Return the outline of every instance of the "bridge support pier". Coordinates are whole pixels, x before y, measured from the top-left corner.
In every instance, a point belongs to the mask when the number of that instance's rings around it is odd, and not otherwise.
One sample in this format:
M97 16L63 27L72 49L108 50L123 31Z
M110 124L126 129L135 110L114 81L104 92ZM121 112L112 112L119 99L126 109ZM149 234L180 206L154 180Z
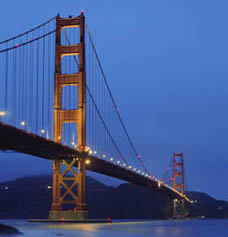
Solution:
M52 220L63 220L61 221L68 220L87 220L88 218L88 212L86 211L79 211L75 212L71 210L66 210L68 211L50 211L49 214L49 219Z
M55 211L61 211L60 194L60 180L59 176L60 172L61 162L62 161L57 160L53 161L53 193L52 210Z
M186 217L185 210L184 199L174 199L173 202L173 218L176 219L184 219Z
M53 199L51 211L49 213L49 219L54 220L86 220L88 217L88 212L86 207L85 192L85 182L86 172L84 158L74 158L70 161L66 161L60 162L62 161L55 160L53 166ZM76 164L78 167L78 173L73 169ZM63 205L67 206L69 209L63 210ZM65 165L64 169L61 173L61 166ZM69 207L72 207L71 210Z

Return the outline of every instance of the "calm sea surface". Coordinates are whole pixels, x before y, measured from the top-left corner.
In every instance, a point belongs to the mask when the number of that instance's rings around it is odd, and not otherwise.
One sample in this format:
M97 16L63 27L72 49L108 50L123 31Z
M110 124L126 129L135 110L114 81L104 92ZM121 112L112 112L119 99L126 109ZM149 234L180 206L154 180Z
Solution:
M131 221L121 222L115 221L110 224L71 224L73 223L65 224L29 223L25 220L1 220L1 222L7 224L12 225L18 228L24 234L23 236L37 237L48 236L53 237L51 236L88 237L111 237L115 236L122 237L133 237L137 236L144 237L195 237L228 237L228 220L197 220L175 221L139 221L141 222Z

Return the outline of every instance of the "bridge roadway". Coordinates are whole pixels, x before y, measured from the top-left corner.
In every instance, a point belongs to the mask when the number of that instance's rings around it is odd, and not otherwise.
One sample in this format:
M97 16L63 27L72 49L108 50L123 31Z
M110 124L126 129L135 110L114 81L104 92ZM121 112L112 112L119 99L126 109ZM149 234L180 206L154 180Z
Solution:
M86 165L88 170L92 171L116 178L133 183L137 185L147 187L164 194L168 196L172 199L179 198L183 197L182 194L171 187L163 183L156 179L153 179L137 173L131 169L118 165L113 162L102 159L91 155L86 152L80 152L72 148L45 138L38 135L34 134L28 132L9 125L4 123L0 122L0 150L6 151L7 150L11 150L22 153L50 160L57 159L63 160L66 159L70 159L84 156L83 157L90 160L90 164ZM190 202L186 195L184 197L186 201Z

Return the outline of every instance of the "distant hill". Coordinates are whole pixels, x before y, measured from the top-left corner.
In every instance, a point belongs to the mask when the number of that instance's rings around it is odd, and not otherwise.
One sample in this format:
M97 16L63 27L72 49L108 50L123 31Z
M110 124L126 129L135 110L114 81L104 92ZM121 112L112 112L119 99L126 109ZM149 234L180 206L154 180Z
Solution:
M195 192L192 191L187 193L187 194L192 200L196 200L197 201L193 204L191 204L189 208L188 207L191 216L204 216L208 218L228 218L228 202L226 201L219 200L215 199L204 193L199 192Z
M86 195L89 212L89 218L105 218L109 216L115 219L141 219L145 218L152 219L164 219L172 217L172 201L167 197L152 190L127 183L123 184L115 188L107 186L88 176L86 181L87 189ZM7 182L0 183L0 219L13 218L17 219L24 218L47 218L51 206L52 192L52 176L36 176L32 177L26 177ZM195 192L189 192L188 194L193 200L197 200L197 202L188 206L189 215L193 217L201 216L219 218L224 218L228 217L228 202L217 200L203 193Z

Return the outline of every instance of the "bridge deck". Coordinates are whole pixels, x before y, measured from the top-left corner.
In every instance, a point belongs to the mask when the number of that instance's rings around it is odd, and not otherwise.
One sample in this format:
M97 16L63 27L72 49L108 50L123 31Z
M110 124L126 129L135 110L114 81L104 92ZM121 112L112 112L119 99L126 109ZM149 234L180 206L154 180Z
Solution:
M64 145L34 134L25 131L9 125L0 122L0 149L4 151L5 150L12 150L34 156L42 158L51 160L56 159L70 159L83 156L87 159L90 159L90 164L86 166L88 170L110 176L133 183L142 186L148 187L156 191L163 193L173 199L180 198L180 193L177 192L170 187L162 183L158 186L158 182L135 172L134 171L118 165L103 159L83 153ZM184 198L188 201L188 197Z

